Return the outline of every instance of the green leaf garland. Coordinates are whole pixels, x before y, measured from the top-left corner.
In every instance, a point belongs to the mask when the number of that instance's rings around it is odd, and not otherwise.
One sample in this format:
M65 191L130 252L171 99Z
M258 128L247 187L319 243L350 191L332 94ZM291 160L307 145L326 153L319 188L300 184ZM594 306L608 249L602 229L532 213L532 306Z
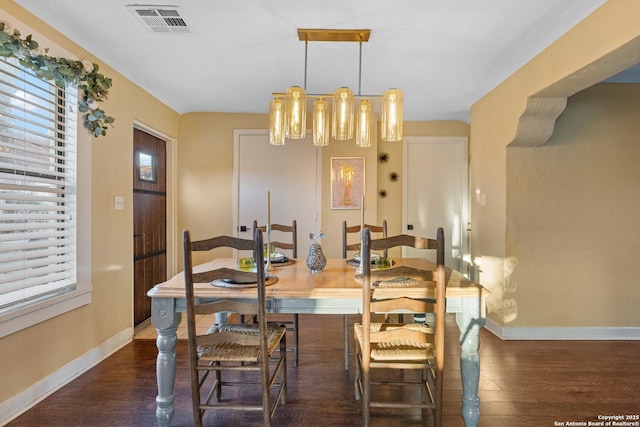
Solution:
M29 35L22 39L19 30L12 30L6 22L0 22L0 57L15 57L23 67L33 70L36 76L42 79L54 82L57 87L63 88L68 84L74 85L83 92L78 101L78 110L85 114L83 125L96 137L105 136L108 127L113 125L115 118L108 116L97 104L106 100L109 90L112 86L112 80L99 73L99 65L86 60L83 61L47 56L48 49L41 50L38 43Z

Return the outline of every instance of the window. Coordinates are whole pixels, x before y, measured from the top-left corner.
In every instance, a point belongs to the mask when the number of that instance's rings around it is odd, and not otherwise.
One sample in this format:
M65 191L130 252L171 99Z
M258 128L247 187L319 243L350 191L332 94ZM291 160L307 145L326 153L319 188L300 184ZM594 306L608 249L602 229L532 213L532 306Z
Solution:
M138 158L138 179L142 181L156 182L156 156L153 154L151 154L140 151Z
M1 58L0 63L0 316L29 307L33 308L56 299L68 299L77 289L76 254L76 148L77 116L75 112L77 103L75 88L58 88L54 84L40 79L13 59Z

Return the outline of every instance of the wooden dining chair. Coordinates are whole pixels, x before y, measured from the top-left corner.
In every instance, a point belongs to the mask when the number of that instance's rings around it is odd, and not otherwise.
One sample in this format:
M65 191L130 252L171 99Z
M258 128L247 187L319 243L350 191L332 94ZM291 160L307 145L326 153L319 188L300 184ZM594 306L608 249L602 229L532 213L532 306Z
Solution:
M346 221L343 221L342 228L342 257L347 259L347 251L360 251L360 236L361 224L348 226ZM364 228L370 229L372 233L381 233L382 237L387 237L387 224L386 220L382 220L382 225L376 225L364 224ZM357 238L349 239L349 235L357 235ZM387 254L386 250L382 253L386 258Z
M291 225L277 224L271 224L271 231L276 233L271 235L271 238L276 238L269 243L273 248L291 251L291 258L297 258L297 221L293 220ZM298 343L299 339L298 322L299 318L298 314L293 314L290 320L279 321L279 323L287 325L287 330L291 332L292 336L292 346L287 350L293 353L293 365L298 367ZM264 234L266 231L266 226L258 226L254 219L253 226L254 229L260 229ZM287 233L290 234L290 238L286 239Z
M292 258L297 258L297 221L293 220L291 225L278 224L276 223L271 224L271 231L280 233L271 236L271 238L276 237L276 241L272 239L270 243L272 247L291 251ZM259 228L264 233L266 233L266 226L257 226L257 221L254 221L254 229ZM286 239L288 232L290 235L288 241L277 241Z
M373 240L369 231L365 229L362 254L363 270L362 276L363 296L363 307L362 322L354 324L355 350L355 397L362 402L363 426L370 426L371 408L394 408L428 410L433 411L434 426L442 427L442 410L443 396L445 299L446 291L444 257L444 231L439 227L436 239L431 239L402 235ZM435 249L437 261L433 269L425 270L404 266L393 267L389 269L373 271L370 262L372 250L388 249L395 246L408 246L427 249ZM435 312L435 325L426 325L422 323L376 323L372 321L372 315L399 311L413 313ZM416 289L424 290L421 296L416 294ZM396 371L403 371L396 375L392 373Z
M347 221L343 221L342 228L342 257L346 259L348 251L360 252L360 239L361 224L348 226ZM344 367L347 371L349 367L350 350L349 316L345 314L343 317L344 357ZM382 225L376 225L364 224L364 228L368 229L375 233L380 233L383 237L387 237L387 224L386 220L382 220ZM387 258L387 250L384 249L383 256ZM351 235L357 235L357 239L355 236L351 239L348 238Z
M253 273L226 268L194 272L192 257L194 252L224 247L240 250L251 250L257 259L262 259L263 238L261 230L254 230L254 240L223 236L192 242L189 230L184 230L183 235L184 269L187 309L187 330L194 424L200 427L206 410L263 411L263 425L271 426L272 417L279 403L286 403L287 391L286 330L284 326L268 323L266 317L266 282L264 268ZM195 288L207 288L218 282L225 286L255 287L255 304L230 300L219 300L208 302L196 297ZM206 334L196 330L196 315L239 313L255 315L258 322L250 324L225 322L213 325ZM222 400L223 386L243 386L261 390L261 398L251 399L245 394L229 394Z

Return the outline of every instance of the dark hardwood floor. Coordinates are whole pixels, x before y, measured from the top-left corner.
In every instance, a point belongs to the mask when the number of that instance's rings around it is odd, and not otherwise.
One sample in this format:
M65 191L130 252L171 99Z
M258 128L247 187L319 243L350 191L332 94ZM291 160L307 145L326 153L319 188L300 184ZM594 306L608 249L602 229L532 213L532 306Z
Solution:
M634 415L640 413L640 341L502 341L483 329L481 334L480 427L526 426L555 426L574 421L597 421L599 415ZM156 349L154 340L137 339L10 423L7 427L38 426L155 426L155 400L156 392L155 371ZM289 364L289 396L287 404L278 409L273 423L282 426L360 426L360 408L353 395L353 371L344 372L342 357L342 316L300 315L300 365L296 368ZM446 370L444 425L448 427L464 426L461 416L458 332L453 316L447 319L448 356ZM179 339L174 426L192 426L185 342ZM420 417L410 413L386 414L376 411L372 425L387 427L421 425ZM205 417L208 426L260 426L260 416L251 414L238 416L227 413L224 417Z

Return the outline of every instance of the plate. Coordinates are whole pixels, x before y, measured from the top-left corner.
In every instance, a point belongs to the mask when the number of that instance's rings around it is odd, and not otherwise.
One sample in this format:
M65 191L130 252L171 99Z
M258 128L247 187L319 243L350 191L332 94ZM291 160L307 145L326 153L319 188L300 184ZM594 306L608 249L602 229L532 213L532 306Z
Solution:
M371 263L374 264L376 259L381 257L379 256L381 255L374 253L372 253L371 256ZM360 254L358 253L353 256L353 260L358 263L360 263L361 259L360 258Z
M255 284L256 282L256 280L250 280L252 279L244 280L225 279L221 279L224 283L237 285L246 284Z
M271 256L270 261L272 263L279 263L288 261L288 257L281 253L276 253ZM265 263L267 261L266 257L265 259Z

